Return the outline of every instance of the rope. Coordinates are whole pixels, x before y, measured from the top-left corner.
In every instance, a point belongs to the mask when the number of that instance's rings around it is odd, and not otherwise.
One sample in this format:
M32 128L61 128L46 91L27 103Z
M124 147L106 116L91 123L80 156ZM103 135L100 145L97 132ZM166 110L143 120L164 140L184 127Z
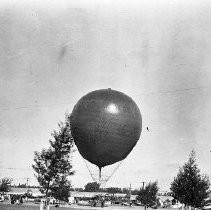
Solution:
M106 186L107 183L117 170L123 162L125 160L120 161L120 162L115 168L111 174L110 176L105 176L108 178L103 179L101 178L100 180L96 179L93 174L85 159L83 158L82 158L86 166L93 181L99 180L98 181L103 182L99 184L105 184Z
M114 170L110 176L106 179L105 184L105 186L110 179L120 166L123 162L125 160L123 160L121 161L120 162Z
M84 161L87 168L91 177L92 177L93 181L96 181L92 173L91 172L91 171L87 163L83 157L82 156L83 161Z

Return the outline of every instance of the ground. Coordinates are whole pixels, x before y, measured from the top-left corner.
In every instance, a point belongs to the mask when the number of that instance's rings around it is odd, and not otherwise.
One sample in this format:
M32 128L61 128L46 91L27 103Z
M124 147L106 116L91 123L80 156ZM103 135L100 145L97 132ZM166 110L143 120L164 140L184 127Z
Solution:
M135 207L117 206L103 207L105 208L95 207L81 207L77 206L73 207L70 206L66 207L61 207L57 208L51 205L50 210L83 210L98 210L102 209L107 210L140 210L144 210L144 208L139 206L138 208L137 206ZM39 205L34 205L26 204L20 205L4 204L0 204L0 210L33 210L40 210ZM150 208L147 210L151 210Z

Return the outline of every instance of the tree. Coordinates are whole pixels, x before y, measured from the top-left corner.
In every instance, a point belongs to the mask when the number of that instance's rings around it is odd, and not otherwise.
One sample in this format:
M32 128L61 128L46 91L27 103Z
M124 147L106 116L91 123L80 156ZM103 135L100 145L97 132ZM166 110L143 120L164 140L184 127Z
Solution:
M178 200L180 202L185 204L186 205L191 206L197 208L202 208L205 204L205 199L208 198L209 194L209 188L210 184L208 176L204 175L201 175L197 165L196 162L195 153L193 150L190 154L188 161L187 161L182 168L180 168L178 173L171 184L170 188L173 193L174 198Z
M88 192L95 192L99 191L100 187L100 184L96 182L89 182L91 183L87 183L85 186L85 191Z
M128 194L130 190L127 188L123 188L122 191L122 193Z
M113 194L118 193L122 193L122 192L121 188L113 187L108 187L110 188L106 188L105 191L105 192Z
M61 177L56 178L60 180L57 180L53 183L51 188L51 192L53 196L54 197L59 200L63 201L68 202L68 199L70 195L71 184L69 180L67 180L65 176L61 176Z
M5 177L1 179L0 182L0 191L3 192L9 192L11 189L11 184L13 180L12 179L8 177Z
M147 184L145 188L142 187L139 192L138 195L137 199L144 205L148 207L151 207L155 205L156 203L156 196L158 192L158 185L157 181L155 182L151 182L148 184Z
M25 194L28 198L32 198L33 197L33 193L31 189L28 189L26 193Z
M134 195L138 195L139 191L138 189L135 189L131 191L131 194Z
M40 152L35 151L34 159L34 163L32 166L36 173L35 175L41 187L41 192L47 196L51 195L58 199L66 201L69 196L70 182L68 179L70 176L74 174L70 160L70 155L73 150L73 139L71 135L70 126L69 116L66 115L65 123L59 123L59 131L54 131L52 134L53 140L49 140L51 146L47 149L44 149ZM62 193L60 189L63 189ZM59 189L59 194L58 192Z

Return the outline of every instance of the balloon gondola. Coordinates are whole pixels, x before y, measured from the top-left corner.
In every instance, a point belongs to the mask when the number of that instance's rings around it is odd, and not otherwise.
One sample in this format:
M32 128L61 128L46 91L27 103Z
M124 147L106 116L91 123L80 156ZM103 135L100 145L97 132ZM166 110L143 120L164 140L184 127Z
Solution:
M80 154L83 158L96 165L99 169L99 181L101 177L101 169L106 166L113 164L126 158L127 156L133 149L140 137L142 126L142 119L140 111L137 105L130 97L123 93L112 89L102 89L100 90L93 91L82 97L75 105L71 114L70 120L72 136Z

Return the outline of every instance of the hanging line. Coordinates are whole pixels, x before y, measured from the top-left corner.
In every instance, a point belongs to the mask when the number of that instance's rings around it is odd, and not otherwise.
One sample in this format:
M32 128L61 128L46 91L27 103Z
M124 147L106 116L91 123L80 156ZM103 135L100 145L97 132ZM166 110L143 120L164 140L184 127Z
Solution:
M88 165L85 159L82 157L83 161L84 161L87 168L91 177L93 181L97 181L96 180L91 172L91 170Z
M106 176L109 177L104 179L98 180L98 181L102 182L104 182L100 184L105 184L106 186L107 183L111 178L123 162L125 160L120 161L120 162L114 169L110 176ZM92 172L87 162L84 158L82 158L86 166L93 181L97 181Z
M116 167L112 173L105 181L105 187L107 183L117 170L123 162L124 160L124 159L121 161L120 162Z

